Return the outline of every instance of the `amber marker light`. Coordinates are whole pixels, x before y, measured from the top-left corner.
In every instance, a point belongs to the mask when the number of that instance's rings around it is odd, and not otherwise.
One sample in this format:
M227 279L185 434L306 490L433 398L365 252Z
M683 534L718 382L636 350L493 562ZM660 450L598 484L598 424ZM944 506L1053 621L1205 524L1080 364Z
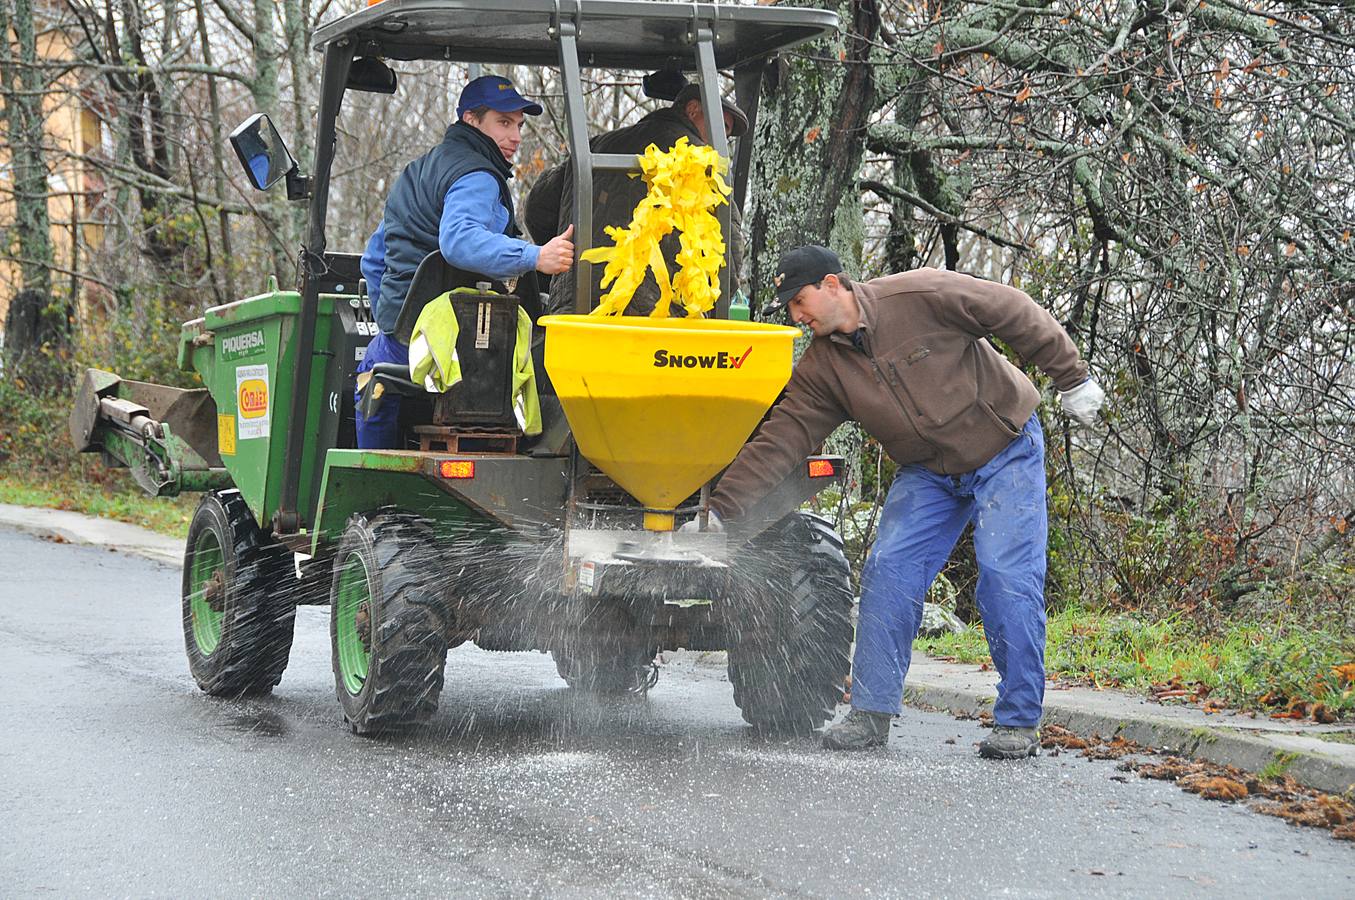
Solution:
M830 477L836 474L834 465L830 460L822 459L808 460L808 476L811 478Z
M471 479L475 477L475 463L471 460L442 460L439 465L439 472L441 477L449 479Z

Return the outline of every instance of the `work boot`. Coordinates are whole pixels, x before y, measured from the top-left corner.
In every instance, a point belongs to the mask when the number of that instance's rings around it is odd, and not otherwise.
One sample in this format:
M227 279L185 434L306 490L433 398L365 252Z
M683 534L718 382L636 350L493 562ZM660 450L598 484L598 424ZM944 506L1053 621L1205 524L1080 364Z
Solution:
M882 747L887 744L892 716L887 714L870 712L853 707L842 721L825 730L822 737L822 746L827 749L840 750L862 750L874 747Z
M988 736L983 739L979 746L979 755L984 758L993 759L1019 759L1038 755L1040 747L1038 729L1034 727L1021 727L996 725Z

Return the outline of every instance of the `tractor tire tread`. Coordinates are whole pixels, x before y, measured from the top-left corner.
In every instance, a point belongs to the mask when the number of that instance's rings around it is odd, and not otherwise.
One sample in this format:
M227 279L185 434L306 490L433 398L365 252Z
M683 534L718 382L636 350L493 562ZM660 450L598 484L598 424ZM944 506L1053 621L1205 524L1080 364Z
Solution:
M843 551L843 542L827 520L814 514L792 514L771 529L761 543L798 545L788 561L793 567L784 596L778 598L779 617L774 636L734 643L729 649L729 673L735 700L745 720L759 730L778 733L808 733L831 717L840 699L850 664L849 649L852 638L850 570Z
M211 696L226 697L256 696L269 693L280 681L287 666L294 635L295 607L283 589L291 556L260 529L238 489L225 489L205 495L198 509L210 502L218 503L229 532L230 548L223 546L221 552L234 554L235 572L232 587L240 603L230 605L234 617L225 628L228 636L211 656L195 659L188 632L190 666L200 689ZM184 578L186 594L188 574L186 566Z
M381 511L370 519L355 516L369 532L373 559L379 567L381 586L387 593L380 611L371 649L367 683L357 696L347 695L341 681L336 684L347 721L354 732L365 735L400 731L425 722L435 714L444 682L447 645L443 636L443 622L429 593L434 563L430 557L435 539L425 520L405 513Z

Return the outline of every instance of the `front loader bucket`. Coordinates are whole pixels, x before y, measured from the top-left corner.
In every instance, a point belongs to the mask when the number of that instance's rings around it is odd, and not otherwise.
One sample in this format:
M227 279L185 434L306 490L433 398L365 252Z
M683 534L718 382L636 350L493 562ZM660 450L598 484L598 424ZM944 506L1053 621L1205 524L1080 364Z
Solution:
M546 331L545 364L581 454L648 508L645 526L661 532L672 529L674 508L730 462L789 379L796 328L762 323L706 319L608 318L566 315L541 318Z
M207 389L184 389L125 379L106 371L91 368L86 370L77 390L69 423L72 441L78 452L89 452L101 449L98 434L101 399L111 397L121 399L146 408L150 418L169 425L177 435L211 466L221 466L217 448L217 424L214 404Z
M151 495L174 495L183 490L204 490L231 485L218 453L216 407L206 389L183 389L123 379L111 372L87 368L76 393L69 421L71 439L78 452L103 452L109 461L129 467L137 483Z

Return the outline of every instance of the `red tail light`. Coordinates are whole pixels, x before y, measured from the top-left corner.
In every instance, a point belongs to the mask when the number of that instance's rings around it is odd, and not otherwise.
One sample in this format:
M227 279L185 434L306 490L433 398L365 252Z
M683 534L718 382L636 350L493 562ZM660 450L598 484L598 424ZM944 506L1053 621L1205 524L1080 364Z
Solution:
M833 464L830 460L822 459L808 460L808 476L811 478L830 477L836 474L835 468Z
M475 477L475 463L471 460L442 460L439 466L439 470L441 477L449 479L471 479Z

